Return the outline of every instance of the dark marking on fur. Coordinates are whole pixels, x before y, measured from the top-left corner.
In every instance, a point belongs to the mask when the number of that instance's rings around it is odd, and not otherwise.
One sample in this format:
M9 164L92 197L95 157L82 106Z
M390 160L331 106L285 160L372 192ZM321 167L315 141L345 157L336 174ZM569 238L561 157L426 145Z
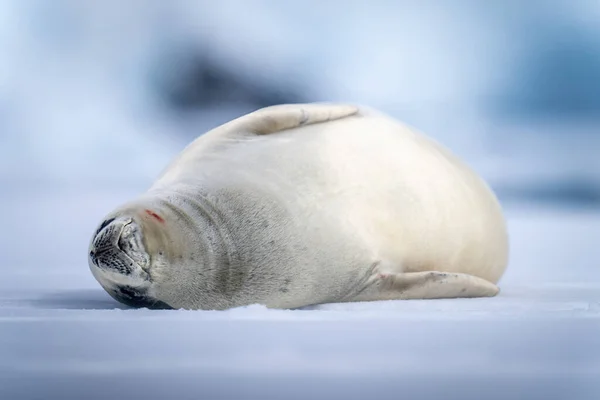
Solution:
M302 108L300 111L301 112L301 116L299 120L299 126L301 126L307 123L309 119L309 116L306 110Z
M364 275L357 280L341 298L344 301L348 299L354 298L360 295L372 285L376 285L377 286L381 285L382 279L375 279L371 280L374 275L378 275L379 265L381 264L381 260L375 260L370 266Z
M217 241L211 241L210 244L214 250L220 255L220 263L218 267L215 271L215 287L222 293L228 296L232 296L242 288L246 279L246 273L239 260L239 256L232 240L232 236L224 223L227 219L220 209L210 202L204 194L196 193L196 197L192 198L184 193L178 193L181 199L191 208L203 217L206 228L216 234ZM190 225L195 229L197 225L193 221L189 221ZM176 210L176 207L167 202L165 205Z
M143 289L134 288L130 286L118 286L111 293L116 300L130 307L138 308L159 309L174 309L164 302L150 297L147 293L147 291Z
M98 265L97 261L96 254L94 251L90 251L89 256L93 264L97 266Z
M292 281L290 278L286 278L283 283L284 283L283 287L278 290L283 293L287 293L289 290L289 288L288 288Z
M163 218L153 211L152 210L146 209L145 212L147 214L155 219L161 223L164 223L165 221Z
M108 219L104 221L103 221L99 228L97 230L95 234L96 237L106 226L107 226L115 220L115 218L110 218L112 219Z

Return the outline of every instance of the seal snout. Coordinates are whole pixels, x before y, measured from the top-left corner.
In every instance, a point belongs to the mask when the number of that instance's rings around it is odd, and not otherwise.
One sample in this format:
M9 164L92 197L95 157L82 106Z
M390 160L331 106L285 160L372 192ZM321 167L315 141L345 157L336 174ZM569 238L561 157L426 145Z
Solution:
M105 273L116 273L120 275L136 279L148 280L149 276L146 270L149 269L150 259L146 251L145 252L140 226L131 218L111 218L102 222L102 223L96 232L91 244L89 255L90 266L94 266Z
M151 277L149 273L151 261L144 245L142 227L132 218L126 217L108 218L100 224L92 240L89 251L89 263L93 274L104 289L116 300L131 307L143 307L157 309L167 309L172 307L153 296Z

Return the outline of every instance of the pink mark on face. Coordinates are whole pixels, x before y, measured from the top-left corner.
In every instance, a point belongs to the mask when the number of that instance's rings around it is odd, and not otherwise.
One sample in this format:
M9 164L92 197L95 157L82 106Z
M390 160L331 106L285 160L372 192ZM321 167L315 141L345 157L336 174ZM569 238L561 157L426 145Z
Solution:
M165 222L163 218L156 213L150 210L147 209L145 210L146 214L147 214L155 219L161 223L163 223Z

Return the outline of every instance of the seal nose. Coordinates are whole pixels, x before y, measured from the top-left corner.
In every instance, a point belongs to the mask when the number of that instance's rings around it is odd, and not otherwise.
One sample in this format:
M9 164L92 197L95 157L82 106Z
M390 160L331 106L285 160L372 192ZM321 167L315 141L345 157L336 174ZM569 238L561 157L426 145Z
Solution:
M89 256L93 264L98 265L95 249L92 249L89 254Z
M96 236L104 229L116 219L114 218L109 218L111 219L104 220L97 230L96 229L95 236Z
M93 239L90 251L90 257L96 259L99 254L116 245L120 234L127 221L118 221L114 218L111 218L104 221L96 231Z
M116 218L111 218L103 221L94 234L90 248L89 256L90 260L94 265L99 266L97 256L99 252L98 249L101 248L101 239L104 237L99 234L110 225Z

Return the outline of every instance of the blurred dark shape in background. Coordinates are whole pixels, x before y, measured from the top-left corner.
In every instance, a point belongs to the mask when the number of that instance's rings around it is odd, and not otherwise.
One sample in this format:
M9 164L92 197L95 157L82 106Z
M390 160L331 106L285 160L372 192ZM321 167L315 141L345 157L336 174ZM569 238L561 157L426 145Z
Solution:
M579 120L591 120L595 122L600 118L600 35L581 31L575 26L565 26L557 25L537 27L524 37L524 48L507 87L508 94L501 103L501 108L505 117L528 118L545 118L555 120L569 120L575 122Z
M160 66L160 70L157 74L156 88L160 95L166 99L166 105L175 111L196 111L206 107L217 107L225 105L234 105L247 106L253 110L278 104L293 103L301 103L306 101L293 86L293 82L266 81L256 80L241 73L235 65L231 65L212 56L208 52L192 48L182 50L166 56Z

